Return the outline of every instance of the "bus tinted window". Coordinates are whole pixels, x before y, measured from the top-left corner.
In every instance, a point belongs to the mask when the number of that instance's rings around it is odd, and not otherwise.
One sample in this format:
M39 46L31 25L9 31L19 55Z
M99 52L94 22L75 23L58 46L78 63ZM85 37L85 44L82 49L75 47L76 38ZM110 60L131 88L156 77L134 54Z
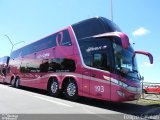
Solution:
M82 38L89 37L95 35L96 35L107 32L121 31L119 27L114 23L111 21L107 19L102 17L97 17L99 18L93 18L80 22L76 24L73 24L72 26L78 40Z
M93 18L86 20L76 24L72 25L74 31L76 35L77 39L79 39L95 35L100 34L105 32L105 30L101 22L96 18Z
M23 73L36 72L40 72L39 67L41 63L41 60L39 59L25 58L23 58L20 68L20 71Z
M32 49L32 53L33 53L49 48L57 46L56 45L56 40L55 42L56 36L57 35L52 35L48 37L36 42L31 45Z
M0 60L0 64L8 64L9 60L9 56L3 56L5 57L1 57Z
M62 44L60 45L65 46L71 46L72 44L71 39L67 30L66 29L63 33L63 37Z
M62 58L55 58L57 59L53 59L49 61L49 71L60 72L74 72L76 68L75 61L70 59Z
M30 54L31 54L47 49L57 46L71 46L72 44L70 36L68 30L64 30L64 31L59 32L49 36L33 43L26 46L13 52L12 53L11 55L12 59L16 58L20 56L24 56Z
M76 66L74 60L69 59L65 58L57 58L55 59L50 59L52 60L44 59L43 60L37 59L27 59L23 60L21 65L20 70L23 73L28 73L32 72L30 73L37 72L74 72L76 68Z
M111 41L106 39L107 38L88 38L84 40L80 40L79 43L83 59L85 64L88 66L100 69L106 70L110 70L110 69L112 66L112 61L113 57L111 53L112 52Z
M22 53L22 49L18 49L18 50L12 52L11 57L12 59L16 58Z
M121 32L121 30L118 25L117 25L111 21L103 17L100 17L100 19L103 23L105 27L106 32L111 31L109 32L113 32L116 31Z

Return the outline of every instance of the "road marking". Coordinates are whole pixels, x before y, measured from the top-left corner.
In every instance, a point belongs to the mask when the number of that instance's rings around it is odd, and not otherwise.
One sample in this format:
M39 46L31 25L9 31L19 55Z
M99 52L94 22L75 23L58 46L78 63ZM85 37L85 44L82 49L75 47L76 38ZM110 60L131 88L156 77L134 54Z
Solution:
M48 99L43 97L37 96L33 96L33 97L43 100L50 102L55 103L59 105L62 105L68 107L73 107L73 106L63 103L56 101Z

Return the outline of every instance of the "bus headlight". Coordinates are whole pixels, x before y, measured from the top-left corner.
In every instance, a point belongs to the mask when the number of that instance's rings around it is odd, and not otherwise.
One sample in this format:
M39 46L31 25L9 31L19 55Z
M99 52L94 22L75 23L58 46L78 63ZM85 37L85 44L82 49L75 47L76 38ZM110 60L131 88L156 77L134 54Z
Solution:
M128 85L120 81L119 80L118 84L123 87L126 88L128 87Z
M115 83L124 88L127 88L129 86L127 84L121 81L115 79L111 79L112 82Z
M125 97L125 93L121 91L117 91L117 94L122 97Z

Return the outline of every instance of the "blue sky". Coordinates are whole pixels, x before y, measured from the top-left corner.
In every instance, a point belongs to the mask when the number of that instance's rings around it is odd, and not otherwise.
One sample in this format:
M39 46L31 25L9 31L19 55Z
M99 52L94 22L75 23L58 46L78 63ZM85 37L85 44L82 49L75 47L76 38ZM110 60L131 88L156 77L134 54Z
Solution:
M6 36L4 36L5 34L9 36L13 43L16 43L20 41L25 41L25 43L21 43L13 47L16 49L32 42L59 30L69 25L88 18L96 16L102 16L110 19L110 13L109 0L0 0L0 38L1 42L0 47L0 56L9 55L11 49L11 45ZM113 0L113 21L120 26L120 28L130 37L130 42L135 43L134 47L136 51L137 50L142 50L147 51L153 54L154 58L154 64L150 65L147 57L141 55L137 55L140 73L144 76L146 82L160 82L160 49L159 45L160 31L160 13L159 15L160 7L159 9L160 1L158 0Z

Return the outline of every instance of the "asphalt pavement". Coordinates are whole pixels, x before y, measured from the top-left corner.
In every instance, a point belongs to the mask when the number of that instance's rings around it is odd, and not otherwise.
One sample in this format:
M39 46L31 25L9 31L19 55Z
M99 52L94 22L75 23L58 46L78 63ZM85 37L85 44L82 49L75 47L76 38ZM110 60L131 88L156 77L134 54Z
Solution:
M132 119L132 117L138 115L138 117L142 117L145 118L145 116L151 116L149 117L155 116L155 118L160 118L160 107L156 104L144 106L144 105L137 104L136 102L116 103L103 101L92 99L80 98L78 101L74 102L68 101L62 98L56 98L49 96L47 92L45 91L34 89L27 88L23 88L19 89L13 88L7 85L0 84L0 119L7 120L6 118L9 118L13 120L13 118L20 120L22 119L25 120L31 120L29 119L39 120L43 119L48 120L53 119L58 120L63 119L68 120L66 119L73 120L71 119L81 120L85 119L90 120L90 119L95 120L111 120Z

